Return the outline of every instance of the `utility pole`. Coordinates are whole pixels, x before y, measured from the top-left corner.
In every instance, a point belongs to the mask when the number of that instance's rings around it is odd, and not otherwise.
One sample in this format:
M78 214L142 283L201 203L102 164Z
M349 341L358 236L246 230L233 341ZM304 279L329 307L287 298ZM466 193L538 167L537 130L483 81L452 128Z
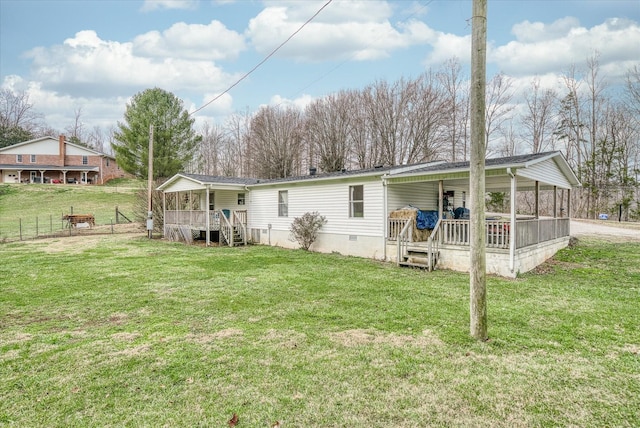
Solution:
M151 239L153 230L153 218L152 203L153 181L153 137L154 129L151 123L149 131L148 163L148 211L147 222L148 238Z
M472 25L471 82L470 114L471 130L470 175L470 202L471 206L470 221L470 333L476 340L488 340L487 325L486 284L485 209L485 164L486 142L485 124L486 62L487 6L487 0L473 0Z

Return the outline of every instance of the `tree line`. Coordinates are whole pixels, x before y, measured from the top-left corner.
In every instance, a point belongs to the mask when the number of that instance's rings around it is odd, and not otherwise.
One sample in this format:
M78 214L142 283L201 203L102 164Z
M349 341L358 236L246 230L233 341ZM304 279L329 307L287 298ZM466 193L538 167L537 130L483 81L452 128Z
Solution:
M321 172L410 164L433 160L464 161L469 158L469 79L456 58L414 77L406 77L394 82L379 80L358 89L346 89L315 100L302 110L285 104L264 106L255 112L246 111L233 114L220 124L204 123L196 132L194 119L185 111L181 101L172 94L157 88L145 90L132 98L122 121L104 136L98 128L84 129L77 109L74 123L66 129L73 141L103 151L113 149L125 170L139 176L145 175L149 124L156 123L154 155L156 176L166 178L179 171L211 175L265 178L277 178L306 175L312 167ZM502 73L493 76L487 84L486 133L488 157L502 156L558 150L562 152L582 183L583 188L574 193L574 214L589 217L621 207L628 216L640 216L638 208L640 169L640 69L636 66L626 71L624 85L608 86L602 74L597 53L586 60L583 67L573 67L563 74L557 89L544 88L540 78L535 78L521 91L515 90L515 80ZM3 90L0 94L0 146L25 140L38 134L56 134L42 125L25 95Z

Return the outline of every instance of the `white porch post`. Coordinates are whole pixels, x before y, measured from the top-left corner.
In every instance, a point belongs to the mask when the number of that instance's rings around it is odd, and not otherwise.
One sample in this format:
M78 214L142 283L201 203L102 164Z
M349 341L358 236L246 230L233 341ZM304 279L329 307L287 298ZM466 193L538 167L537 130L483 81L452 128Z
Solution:
M510 228L509 251L509 267L511 272L513 272L515 268L515 261L516 239L516 202L517 180L515 174L512 173L510 167L507 170L511 178L510 203Z
M210 211L209 213L210 205L210 187L208 184L205 188L206 195L205 208L205 212L206 218L205 217L206 238L206 247L210 246Z
M47 170L39 170L41 178L40 184L44 184L44 172Z
M439 217L442 218L444 217L444 208L443 204L444 190L444 184L443 180L439 180L439 200L438 205Z
M539 220L539 181L535 181L535 218Z
M383 258L386 262L387 258L387 247L388 225L389 222L388 217L388 200L387 202L388 194L388 184L385 177L382 177L383 193L383 210L384 214L383 217L383 235L382 239L383 249Z
M553 217L556 218L557 218L557 186L554 186L553 189Z
M166 208L166 194L164 190L162 193L162 197L163 217L163 236L166 230L166 213L167 209Z
M22 170L18 170L17 173L18 171L18 182L21 183L22 181L21 176Z

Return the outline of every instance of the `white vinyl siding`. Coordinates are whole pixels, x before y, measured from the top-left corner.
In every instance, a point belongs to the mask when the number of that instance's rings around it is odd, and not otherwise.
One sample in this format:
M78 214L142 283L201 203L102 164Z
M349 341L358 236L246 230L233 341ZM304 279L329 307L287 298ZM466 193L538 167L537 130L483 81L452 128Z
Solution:
M408 205L424 210L438 210L438 182L424 182L422 183L410 183L399 185L388 185L387 190L388 203L387 206L389 212L404 208Z
M329 233L349 235L383 236L383 195L382 184L377 176L376 181L328 183L309 183L289 185L286 189L279 187L254 187L250 192L249 228L267 229L270 223L274 229L284 231L288 230L293 219L301 216L307 212L316 212L326 217L327 221L320 233ZM349 218L349 186L363 184L365 218ZM287 190L289 203L288 210L288 217L278 217L278 194L279 190Z
M518 168L516 174L519 176L525 177L533 180L542 181L551 185L566 189L571 189L571 185L565 176L555 163L554 159L548 159L544 161L527 168Z

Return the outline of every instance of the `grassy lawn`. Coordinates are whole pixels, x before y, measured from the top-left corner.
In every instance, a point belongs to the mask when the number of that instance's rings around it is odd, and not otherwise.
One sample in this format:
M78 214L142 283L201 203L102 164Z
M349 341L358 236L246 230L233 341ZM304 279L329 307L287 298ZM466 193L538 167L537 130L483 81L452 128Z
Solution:
M116 206L128 217L133 220L134 193L138 185L136 181L117 179L104 186L93 186L54 184L0 184L0 238L14 238L19 236L21 222L24 235L31 238L36 236L36 218L39 232L44 233L62 228L62 215L71 213L82 214L94 214L97 225L105 225L115 221L115 210Z
M616 244L582 239L577 247L564 250L540 271L512 280L490 278L488 286L490 342L477 343L468 336L468 275L450 272L409 270L368 260L258 246L242 248L208 248L115 235L0 244L0 426L183 426L224 427L234 412L239 416L239 427L267 427L279 420L285 427L548 426L637 426L640 408L640 245L633 243Z

